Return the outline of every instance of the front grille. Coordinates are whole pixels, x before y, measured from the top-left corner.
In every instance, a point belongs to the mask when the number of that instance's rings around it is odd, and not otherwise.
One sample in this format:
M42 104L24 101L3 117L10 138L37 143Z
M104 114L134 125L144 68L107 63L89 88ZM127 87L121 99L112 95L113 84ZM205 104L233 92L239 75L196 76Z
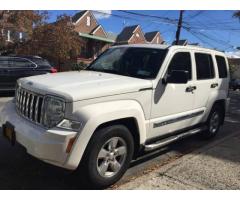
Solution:
M16 108L19 114L24 117L36 123L41 124L42 124L43 105L43 96L40 95L32 92L20 87L19 86L16 90Z

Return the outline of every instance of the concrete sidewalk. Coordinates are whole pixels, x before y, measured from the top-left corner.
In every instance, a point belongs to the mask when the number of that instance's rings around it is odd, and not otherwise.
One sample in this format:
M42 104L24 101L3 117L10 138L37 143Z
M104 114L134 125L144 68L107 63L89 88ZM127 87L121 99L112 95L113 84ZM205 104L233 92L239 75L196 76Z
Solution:
M240 189L240 130L224 138L214 142L198 150L184 156L154 171L133 180L118 187L117 189Z

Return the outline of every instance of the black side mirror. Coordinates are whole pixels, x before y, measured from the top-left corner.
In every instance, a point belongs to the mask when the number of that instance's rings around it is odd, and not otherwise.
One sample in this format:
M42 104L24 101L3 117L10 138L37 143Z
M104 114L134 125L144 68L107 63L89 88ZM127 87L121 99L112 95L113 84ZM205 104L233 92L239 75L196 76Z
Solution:
M187 83L188 81L189 73L188 71L180 70L173 70L169 75L166 81L167 81L167 83L183 84Z

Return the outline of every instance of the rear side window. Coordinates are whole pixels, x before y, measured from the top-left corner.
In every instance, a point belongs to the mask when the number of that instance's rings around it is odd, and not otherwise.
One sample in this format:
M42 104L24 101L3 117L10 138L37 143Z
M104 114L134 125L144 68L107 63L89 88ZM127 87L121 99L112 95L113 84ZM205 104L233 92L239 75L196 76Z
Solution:
M45 59L37 58L31 58L30 60L39 66L47 67L51 67L50 63L46 60Z
M168 74L169 76L171 72L175 70L179 70L188 71L189 73L189 80L193 79L192 78L192 71L191 56L189 52L179 52L175 54L172 59L169 65L168 70Z
M21 58L10 58L9 61L11 67L14 68L32 68L36 66L36 65L29 61L29 60Z
M217 66L218 66L219 78L226 78L227 76L227 66L225 58L221 56L216 56Z
M199 53L195 53L196 67L197 75L197 79L199 80L210 79L214 78L215 74L214 73L214 69L212 57L210 54Z

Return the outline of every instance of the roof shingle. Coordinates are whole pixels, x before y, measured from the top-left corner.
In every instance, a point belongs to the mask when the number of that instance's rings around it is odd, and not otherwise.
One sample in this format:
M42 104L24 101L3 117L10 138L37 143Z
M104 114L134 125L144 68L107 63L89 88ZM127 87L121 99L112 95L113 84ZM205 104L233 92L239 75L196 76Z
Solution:
M159 32L158 31L155 31L151 32L144 33L146 34L144 35L146 40L149 42L153 42L152 41L154 38Z
M138 26L139 25L135 25L131 26L125 27L117 37L116 41L118 42L122 42L127 41L130 39L133 34L133 33Z

